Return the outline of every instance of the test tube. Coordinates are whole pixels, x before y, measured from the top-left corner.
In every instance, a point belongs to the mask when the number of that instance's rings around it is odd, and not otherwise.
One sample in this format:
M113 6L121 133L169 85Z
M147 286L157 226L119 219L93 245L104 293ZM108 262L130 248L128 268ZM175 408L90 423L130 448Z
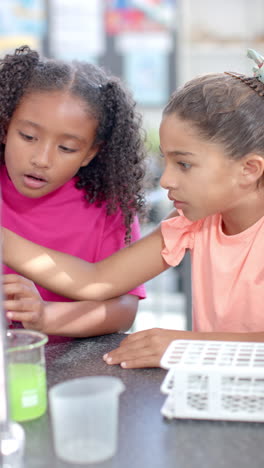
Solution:
M0 396L0 466L3 468L23 468L24 465L23 460L25 440L24 430L23 430L22 426L14 422L10 421L9 412L8 384L7 377L6 341L7 331L7 323L3 307L3 292L2 283L0 280ZM2 247L3 243L2 232L0 234L0 267L2 270ZM0 193L0 204L1 202L1 191Z

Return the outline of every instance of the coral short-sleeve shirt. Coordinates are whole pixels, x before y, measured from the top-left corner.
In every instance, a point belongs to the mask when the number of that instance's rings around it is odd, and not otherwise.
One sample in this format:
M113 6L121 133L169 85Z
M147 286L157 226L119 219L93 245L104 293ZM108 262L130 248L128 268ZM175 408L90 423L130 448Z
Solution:
M264 332L264 216L253 225L244 231L235 235L225 235L222 229L222 218L219 213L196 222L191 222L181 214L180 216L162 222L162 232L165 244L162 254L167 263L174 266L179 264L183 257L186 249L191 251L192 273L193 323L193 331L216 332Z

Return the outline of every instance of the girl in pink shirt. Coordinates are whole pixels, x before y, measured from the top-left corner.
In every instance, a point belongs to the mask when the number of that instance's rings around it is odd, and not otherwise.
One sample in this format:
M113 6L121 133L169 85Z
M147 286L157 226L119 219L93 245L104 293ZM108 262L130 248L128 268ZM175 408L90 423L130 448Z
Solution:
M0 178L2 194L2 225L30 240L78 257L90 262L96 262L110 255L139 237L138 213L142 212L144 203L143 194L144 156L139 117L135 111L134 101L117 78L109 76L100 68L90 64L75 62L71 64L39 58L38 53L25 46L2 59L0 67L0 155L3 163L0 169ZM144 287L139 286L117 298L108 300L72 302L63 295L55 294L16 274L17 269L11 270L4 266L4 281L7 315L8 319L21 322L24 327L39 330L52 335L77 336L88 336L124 330L130 327L136 314L139 299L145 296Z
M21 272L57 292L62 292L76 299L104 299L115 296L157 275L171 265L178 265L187 250L191 251L192 265L193 318L194 328L192 332L160 329L146 330L129 335L119 347L103 357L108 364L120 364L123 368L158 366L162 355L169 343L175 339L200 339L263 341L264 337L264 263L263 259L264 243L264 74L261 70L264 59L251 51L250 55L257 60L256 76L248 77L234 73L210 74L193 79L175 93L165 108L160 128L160 147L165 162L161 183L177 211L171 214L155 231L127 248L100 262L92 265L75 258L28 243L8 231L5 240L5 261L10 265L19 263ZM12 250L21 245L19 260L13 258ZM45 263L45 268L35 261L40 255Z

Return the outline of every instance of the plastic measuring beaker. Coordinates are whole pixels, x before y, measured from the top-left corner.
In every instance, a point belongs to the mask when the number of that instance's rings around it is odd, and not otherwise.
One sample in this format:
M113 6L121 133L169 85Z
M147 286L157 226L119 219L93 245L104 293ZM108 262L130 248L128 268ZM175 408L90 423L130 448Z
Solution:
M102 461L113 456L116 451L117 445L118 423L119 394L125 389L123 382L118 378L107 376L91 376L66 381L51 388L49 392L49 397L51 416L53 428L53 436L55 451L58 457L69 462L76 463L92 463Z

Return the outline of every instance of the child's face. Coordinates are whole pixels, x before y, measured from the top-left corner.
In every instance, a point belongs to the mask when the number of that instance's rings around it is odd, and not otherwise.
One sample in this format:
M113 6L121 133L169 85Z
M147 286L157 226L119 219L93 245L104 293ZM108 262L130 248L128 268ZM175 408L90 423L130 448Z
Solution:
M24 195L31 198L38 198L52 192L66 183L76 174L80 167L88 164L95 155L98 148L93 147L98 122L87 114L82 100L67 93L56 91L52 92L34 92L25 97L15 111L11 119L6 137L5 162L10 178L19 192Z
M226 156L222 145L210 142L200 137L198 131L190 123L179 118L174 113L163 118L160 128L160 143L161 151L164 156L165 167L160 183L168 192L168 197L173 201L176 208L182 210L184 214L189 220L194 221L215 213L224 213L238 207L241 202L241 192L239 180L241 160L232 160Z

